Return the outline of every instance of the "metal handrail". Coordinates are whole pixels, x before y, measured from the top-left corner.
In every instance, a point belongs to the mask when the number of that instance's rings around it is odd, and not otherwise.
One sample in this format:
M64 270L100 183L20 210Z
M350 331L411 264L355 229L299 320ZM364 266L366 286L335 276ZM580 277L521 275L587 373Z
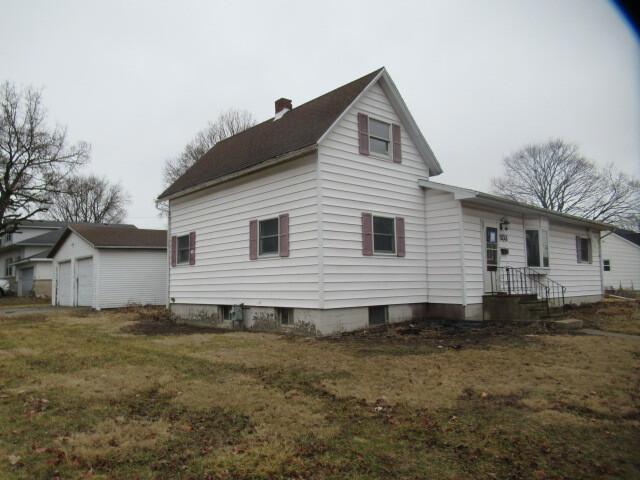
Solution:
M548 277L545 273L530 267L507 267L494 267L494 270L490 272L491 286L491 294L496 295L534 295L539 299L545 301L548 313L549 313L551 306L563 306L565 302L566 287L554 280Z

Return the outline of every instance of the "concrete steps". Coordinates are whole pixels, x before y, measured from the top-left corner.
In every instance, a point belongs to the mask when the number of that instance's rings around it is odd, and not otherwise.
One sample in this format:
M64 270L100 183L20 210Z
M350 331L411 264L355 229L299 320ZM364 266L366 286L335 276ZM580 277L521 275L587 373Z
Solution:
M498 321L538 321L544 319L554 319L560 317L563 313L562 307L548 307L546 301L538 299L536 295L485 295L483 298L483 316L484 320Z

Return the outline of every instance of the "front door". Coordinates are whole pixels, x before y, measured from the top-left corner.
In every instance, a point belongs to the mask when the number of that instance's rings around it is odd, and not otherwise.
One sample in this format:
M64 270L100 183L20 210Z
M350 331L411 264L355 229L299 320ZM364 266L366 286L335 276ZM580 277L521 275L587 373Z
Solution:
M484 263L483 267L484 275L484 288L485 292L494 293L500 291L499 285L498 266L499 266L498 243L498 224L493 222L484 222L483 240L484 256Z

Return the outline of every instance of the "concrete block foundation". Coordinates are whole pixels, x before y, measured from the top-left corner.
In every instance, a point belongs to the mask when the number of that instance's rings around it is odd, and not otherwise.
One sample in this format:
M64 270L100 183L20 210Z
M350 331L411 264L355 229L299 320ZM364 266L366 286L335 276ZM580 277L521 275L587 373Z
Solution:
M320 336L364 329L369 327L369 307L325 309L292 308L292 321L287 324L283 323L279 309L275 307L249 306L244 307L244 320L235 324L229 320L222 319L220 305L171 304L170 308L172 313L181 321L192 324L261 331L277 331L288 332L311 336ZM402 304L387 306L387 324L415 321L426 318L427 304Z

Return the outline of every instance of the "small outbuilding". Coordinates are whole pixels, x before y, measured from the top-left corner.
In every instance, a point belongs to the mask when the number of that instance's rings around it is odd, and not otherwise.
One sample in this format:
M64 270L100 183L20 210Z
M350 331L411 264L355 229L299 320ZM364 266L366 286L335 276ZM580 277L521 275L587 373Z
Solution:
M52 293L52 304L63 306L87 306L95 309L123 307L129 305L165 305L167 296L167 235L165 230L140 229L117 225L89 225L78 224L68 226L58 241L49 252L48 257L52 259L53 278Z

